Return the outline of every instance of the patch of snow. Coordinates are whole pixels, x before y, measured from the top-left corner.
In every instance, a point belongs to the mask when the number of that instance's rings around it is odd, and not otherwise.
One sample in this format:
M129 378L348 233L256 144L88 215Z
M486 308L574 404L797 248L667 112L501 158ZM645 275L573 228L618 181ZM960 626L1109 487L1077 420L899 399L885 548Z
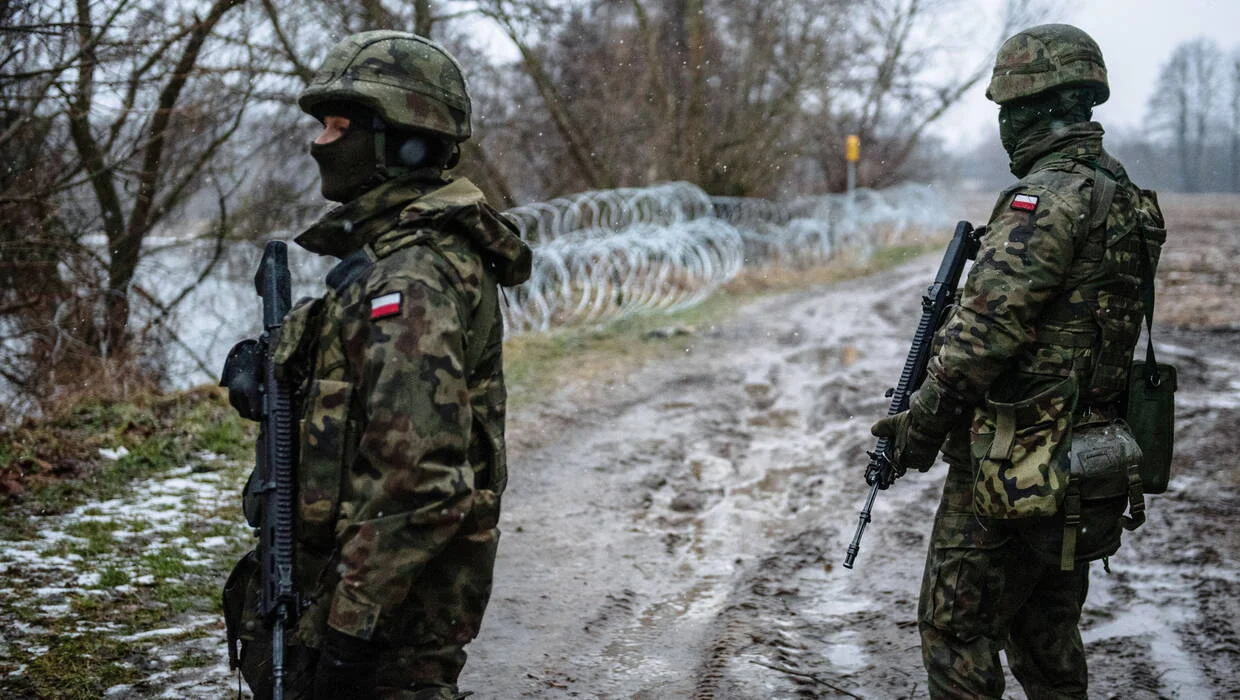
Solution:
M123 446L115 448L100 448L98 452L100 456L106 459L115 461L130 454L128 449Z
M101 574L97 572L86 572L79 575L76 579L74 585L75 588L93 588L99 585Z
M229 547L229 538L222 536L213 536L211 537L205 538L198 544L202 548L208 550L220 549Z

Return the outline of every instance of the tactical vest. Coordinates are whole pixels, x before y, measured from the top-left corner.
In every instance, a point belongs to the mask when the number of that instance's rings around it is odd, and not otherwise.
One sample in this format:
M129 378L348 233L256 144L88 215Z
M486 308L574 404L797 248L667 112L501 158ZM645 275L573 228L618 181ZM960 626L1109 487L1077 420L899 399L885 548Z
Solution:
M1166 235L1162 217L1154 192L1137 188L1124 176L1121 180L1119 163L1105 152L1092 161L1079 159L1073 161L1094 170L1088 230L1078 248L1077 259L1061 294L1044 312L1037 328L1034 356L1027 366L1032 373L1046 370L1037 361L1036 344L1060 349L1073 357L1080 390L1076 414L1083 417L1096 409L1115 408L1126 390L1133 352L1139 337L1144 310L1142 279L1148 274L1152 279Z
M298 389L297 402L301 436L297 464L298 489L296 527L297 581L304 594L314 590L335 548L336 539L347 522L341 518L342 481L348 464L354 459L362 426L362 400L349 378L356 369L349 366L340 330L340 300L352 285L360 284L376 262L406 248L421 244L435 251L453 271L460 272L434 242L439 232L399 229L383 235L340 262L327 276L328 291L323 297L299 303L286 317L275 353L276 364ZM478 484L500 492L507 478L501 432L479 420L479 398L470 393L475 419L469 454ZM500 315L497 286L489 277L480 286L482 296L466 333L465 377L473 377L491 341Z
M1104 152L1097 159L1073 161L1094 170L1088 229L1077 258L1083 262L1073 268L1064 292L1045 312L1037 330L1037 342L1085 361L1073 368L1080 384L1073 424L1078 426L1070 448L1072 469L1061 510L1064 519L1062 535L1036 528L1025 539L1037 551L1059 558L1061 569L1067 571L1084 562L1110 557L1119 548L1121 530L1138 528L1145 520L1140 448L1126 424L1111 421L1123 415L1122 400L1128 390L1134 350L1148 306L1152 306L1153 276L1167 234L1154 192L1137 188L1121 174L1120 164Z

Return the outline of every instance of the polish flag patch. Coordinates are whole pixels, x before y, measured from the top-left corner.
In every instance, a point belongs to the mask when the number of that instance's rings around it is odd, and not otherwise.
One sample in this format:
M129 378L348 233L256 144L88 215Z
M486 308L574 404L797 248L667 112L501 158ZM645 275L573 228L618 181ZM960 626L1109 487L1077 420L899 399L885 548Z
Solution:
M371 299L370 320L376 320L399 314L401 312L402 300L402 296L400 292L392 292Z
M1031 212L1036 210L1039 200L1037 196L1025 194L1016 194L1011 204L1011 208L1019 210Z

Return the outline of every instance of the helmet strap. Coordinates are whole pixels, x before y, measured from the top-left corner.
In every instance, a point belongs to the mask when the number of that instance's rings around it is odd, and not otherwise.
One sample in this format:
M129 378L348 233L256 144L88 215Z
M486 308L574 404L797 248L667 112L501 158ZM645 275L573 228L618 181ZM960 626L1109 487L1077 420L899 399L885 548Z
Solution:
M386 124L382 118L375 116L372 121L372 129L375 153L376 173L379 181L385 181L391 177L387 167L386 150L386 142L387 138L386 129Z

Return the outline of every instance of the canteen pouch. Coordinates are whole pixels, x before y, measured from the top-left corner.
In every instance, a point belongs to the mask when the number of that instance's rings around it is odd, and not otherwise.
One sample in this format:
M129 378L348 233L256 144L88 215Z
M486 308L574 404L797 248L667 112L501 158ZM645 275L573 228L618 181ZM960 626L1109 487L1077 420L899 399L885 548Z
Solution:
M1069 480L1060 512L1051 517L1024 521L1017 527L1022 539L1036 552L1049 562L1059 561L1061 570L1068 571L1077 565L1111 556L1120 548L1123 529L1133 530L1144 522L1144 503L1140 480L1141 450L1125 421L1115 421L1078 426L1074 432L1068 452ZM1124 516L1127 508L1131 516Z
M1144 493L1160 494L1165 492L1169 482L1174 440L1174 394L1177 388L1177 373L1173 366L1163 363L1155 363L1156 372L1150 373L1151 364L1146 361L1134 361L1130 372L1127 398L1126 419L1142 452L1141 475Z
M973 503L977 516L1007 519L1054 515L1058 510L1068 478L1067 448L1072 435L1072 416L1078 393L1078 386L1075 376L1067 376L1036 395L1013 403L996 401L988 394L984 404L975 411L971 432L971 449L974 472Z
M1123 530L1139 527L1144 521L1144 503L1141 477L1142 451L1129 426L1122 419L1107 423L1080 427L1073 439L1070 451L1070 483L1063 510L1065 520L1060 558L1062 570L1071 570L1077 564L1108 557L1119 549ZM1130 509L1130 517L1124 516L1125 508Z

